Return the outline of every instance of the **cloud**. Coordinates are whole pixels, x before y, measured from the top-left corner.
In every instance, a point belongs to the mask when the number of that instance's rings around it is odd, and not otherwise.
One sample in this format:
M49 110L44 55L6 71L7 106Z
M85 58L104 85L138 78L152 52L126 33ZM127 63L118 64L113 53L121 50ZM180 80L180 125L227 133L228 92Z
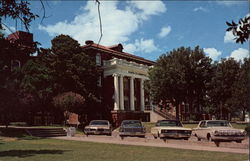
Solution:
M130 35L137 31L140 25L151 16L159 14L166 11L166 7L161 1L139 2L130 2L126 3L127 6L123 9L118 8L119 1L102 1L102 5L100 5L101 14L102 22L103 36L100 44L107 45L111 45L119 43L123 43L128 41ZM98 15L97 8L96 4L92 1L88 1L86 6L81 8L81 13L75 16L72 21L67 21L67 20L55 23L56 24L44 26L40 25L38 29L45 31L51 36L55 36L59 34L66 34L71 36L78 41L82 46L86 40L93 40L94 42L98 42L100 36L100 32Z
M146 20L148 19L148 16L153 15L158 15L158 14L166 12L167 9L165 5L162 1L131 1L127 3L131 4L131 6L130 6L132 10L140 10L136 13L141 19Z
M212 48L205 48L203 49L206 55L207 55L214 61L218 60L218 58L222 53L223 52L216 50L218 49Z
M241 61L245 58L249 57L250 55L249 51L247 49L239 48L238 49L233 51L230 56L231 57L238 61L241 60Z
M209 11L207 9L200 6L201 7L194 8L193 11L196 12L200 11L207 12Z
M151 52L156 51L158 50L155 44L153 39L149 39L145 40L143 38L139 40L137 38L133 44L132 43L128 44L125 44L124 49L124 51L131 53L138 52L150 53Z
M158 37L163 38L167 36L171 31L171 27L169 26L165 27L163 27L162 26L161 31L158 35Z
M234 41L235 36L233 35L232 31L227 31L225 34L224 39L224 43L235 43L235 39Z
M229 1L220 0L216 1L217 3L218 4L223 5L227 7L230 7L236 5L243 4L247 1L244 2L244 1L237 0L233 1Z

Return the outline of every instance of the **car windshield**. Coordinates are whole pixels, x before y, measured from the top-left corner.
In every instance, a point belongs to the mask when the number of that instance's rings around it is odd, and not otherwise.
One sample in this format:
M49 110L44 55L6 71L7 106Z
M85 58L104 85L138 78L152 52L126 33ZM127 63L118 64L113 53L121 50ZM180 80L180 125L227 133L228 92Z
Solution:
M142 125L140 121L134 120L131 120L127 121L123 121L122 124L123 127L142 127Z
M182 127L182 123L181 125L180 121L172 120L163 120L165 121L160 121L155 125L158 126L172 126L170 127L175 126Z
M227 121L208 121L207 123L207 127L222 127L220 126L225 127L231 127L229 122Z
M91 125L108 125L108 121L94 120L95 121L91 121L90 124Z

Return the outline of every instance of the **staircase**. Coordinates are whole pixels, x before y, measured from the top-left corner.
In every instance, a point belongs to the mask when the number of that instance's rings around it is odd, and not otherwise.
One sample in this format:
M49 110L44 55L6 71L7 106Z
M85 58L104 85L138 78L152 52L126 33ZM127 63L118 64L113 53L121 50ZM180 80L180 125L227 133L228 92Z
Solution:
M153 107L153 111L161 116L166 119L173 120L177 118L172 114L170 114L170 113L166 111L160 110L161 109L157 107Z
M66 131L62 128L28 128L30 129L26 129L27 133L32 136L39 137L54 137L65 136L67 135Z

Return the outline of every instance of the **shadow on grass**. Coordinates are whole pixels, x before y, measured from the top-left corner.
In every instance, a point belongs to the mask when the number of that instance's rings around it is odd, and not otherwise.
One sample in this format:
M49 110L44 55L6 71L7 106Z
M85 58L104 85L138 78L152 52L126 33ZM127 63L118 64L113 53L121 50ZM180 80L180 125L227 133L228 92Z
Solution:
M39 154L62 154L67 151L69 150L9 150L7 151L1 151L0 153L0 157L28 157L33 156Z

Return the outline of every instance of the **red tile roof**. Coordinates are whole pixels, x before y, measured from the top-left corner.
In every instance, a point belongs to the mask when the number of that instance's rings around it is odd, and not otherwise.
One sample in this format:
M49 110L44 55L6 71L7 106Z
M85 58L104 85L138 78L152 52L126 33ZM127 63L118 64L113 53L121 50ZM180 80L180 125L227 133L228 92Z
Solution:
M138 56L135 56L135 55L124 52L120 52L115 50L109 49L118 45L108 46L110 47L108 47L101 45L93 43L92 44L88 44L81 47L84 49L91 48L99 49L109 53L115 55L122 57L131 59L145 63L146 63L150 65L154 65L155 63L154 61L148 60Z

